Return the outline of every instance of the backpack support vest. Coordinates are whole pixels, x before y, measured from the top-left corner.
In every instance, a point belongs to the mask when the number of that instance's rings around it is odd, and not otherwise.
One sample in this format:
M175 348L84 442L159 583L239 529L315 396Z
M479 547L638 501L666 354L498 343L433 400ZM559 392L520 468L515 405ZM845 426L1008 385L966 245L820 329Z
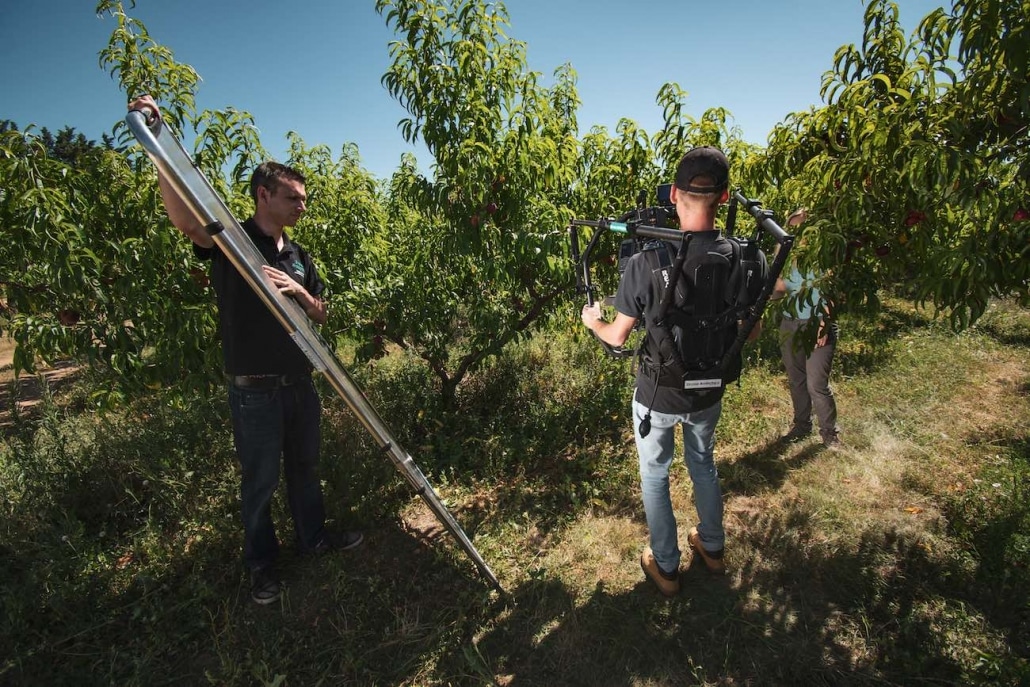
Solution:
M703 252L690 250L692 234L686 231L673 262L669 245L664 241L652 241L641 249L651 269L652 279L660 298L644 315L646 333L638 352L640 369L660 386L688 390L718 389L739 378L742 366L742 356L739 349L727 359L737 335L737 323L746 317L748 309L758 300L768 275L767 259L756 242L741 238L721 236L705 244Z

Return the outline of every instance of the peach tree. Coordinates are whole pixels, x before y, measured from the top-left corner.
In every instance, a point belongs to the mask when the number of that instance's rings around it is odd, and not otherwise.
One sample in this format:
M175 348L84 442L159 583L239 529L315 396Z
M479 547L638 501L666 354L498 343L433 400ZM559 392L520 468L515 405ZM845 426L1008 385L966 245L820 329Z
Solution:
M392 63L381 81L408 113L399 125L406 142L422 142L433 158L428 172L409 155L389 181L386 204L389 217L388 243L380 261L392 266L365 284L377 290L362 317L367 335L379 345L389 341L424 358L439 379L445 402L451 403L462 377L510 342L526 336L559 313L572 314L573 272L569 259L567 224L572 217L612 216L632 208L641 189L652 194L658 181L667 179L686 146L704 143L744 146L726 124L727 112L714 109L697 121L683 114L684 93L674 84L663 88L657 99L665 114L665 128L652 137L629 119L620 120L614 136L597 126L580 140L577 118L579 103L575 73L568 63L557 68L546 86L542 75L526 68L526 45L505 35L508 17L504 4L470 0L378 0L376 8L400 38L389 45Z
M8 130L0 134L0 223L9 235L0 257L5 273L0 327L16 341L15 366L18 371L33 371L39 361L73 358L109 369L118 383L97 391L102 396L192 378L209 378L221 367L214 313L205 275L194 262L189 245L169 224L161 204L153 166L135 145L122 120L124 109L112 110L113 135L110 145L89 147L68 160L52 153L30 125L26 131ZM113 16L117 25L100 56L100 65L111 73L126 94L151 93L165 104L164 116L176 130L197 132L195 159L227 198L238 200L239 174L263 154L249 115L231 110L196 113L194 95L199 78L189 66L177 64L169 50L153 41L142 24L128 17L121 3L105 0L97 5L97 14ZM234 163L232 181L226 180L220 170Z
M451 404L462 377L510 342L526 335L552 311L552 303L568 290L572 274L562 259L565 226L569 217L568 190L576 180L578 152L574 74L568 67L556 71L553 85L543 86L540 75L526 69L525 44L502 36L507 17L504 6L476 1L446 3L427 0L378 0L376 8L400 38L390 44L391 64L381 81L408 114L398 125L407 142L421 141L432 157L431 172L422 170L413 155L406 156L387 184L386 207L388 226L375 278L354 286L367 292L367 308L355 314L363 323L367 338L376 342L372 355L388 342L422 356L439 381L445 404Z
M908 37L899 23L897 4L883 0L872 0L867 6L862 44L841 47L823 81L824 106L789 116L771 135L766 157L757 164L786 207L808 206L811 220L802 230L803 245L799 252L806 262L830 269L832 288L846 309L875 312L881 288L901 288L918 303L948 316L954 328L966 328L982 314L993 297L1016 297L1025 303L1030 299L1030 263L1025 258L1030 235L1030 169L1027 152L1030 147L1030 86L1027 67L1030 56L1027 5L1019 0L955 0L949 12L941 8L926 16Z

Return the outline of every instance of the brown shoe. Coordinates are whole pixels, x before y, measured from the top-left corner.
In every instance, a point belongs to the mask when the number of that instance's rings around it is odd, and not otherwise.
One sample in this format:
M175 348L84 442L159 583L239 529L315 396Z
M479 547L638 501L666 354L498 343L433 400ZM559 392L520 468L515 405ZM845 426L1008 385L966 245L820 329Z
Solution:
M708 571L713 574L723 575L726 574L726 566L723 560L723 551L711 552L705 550L702 544L699 533L696 527L692 527L688 535L688 543L693 550L702 558Z
M641 555L640 562L641 567L646 576L655 582L659 590L664 596L671 597L677 595L680 589L680 584L678 575L678 571L672 573L670 577L668 573L662 571L657 562L650 547L646 547Z

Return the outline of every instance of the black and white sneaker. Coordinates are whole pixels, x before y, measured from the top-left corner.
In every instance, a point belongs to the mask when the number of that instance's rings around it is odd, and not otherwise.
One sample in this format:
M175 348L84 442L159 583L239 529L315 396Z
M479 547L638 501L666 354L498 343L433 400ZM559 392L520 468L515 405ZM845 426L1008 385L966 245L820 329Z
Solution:
M282 585L271 567L267 567L256 569L251 571L251 595L254 602L260 605L265 605L270 604L276 601L280 598L282 591Z

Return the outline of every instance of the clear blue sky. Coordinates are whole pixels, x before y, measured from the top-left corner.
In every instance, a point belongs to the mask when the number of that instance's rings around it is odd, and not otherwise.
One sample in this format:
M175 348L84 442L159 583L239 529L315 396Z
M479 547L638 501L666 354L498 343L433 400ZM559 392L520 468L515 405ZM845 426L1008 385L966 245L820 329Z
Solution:
M727 108L748 141L764 143L769 132L787 113L818 105L822 73L830 69L836 48L862 39L863 0L730 0L700 3L687 0L508 0L510 37L527 42L529 68L543 73L547 84L555 68L568 61L578 73L580 134L599 124L612 129L621 117L631 118L652 134L661 127L661 113L654 100L662 83L676 82L687 92L686 111L696 118L713 105ZM328 144L336 154L345 142L357 143L364 166L381 179L390 175L407 147L396 124L405 114L379 82L388 64L388 42L394 38L370 0L301 0L291 3L262 0L139 0L129 14L143 21L155 41L172 49L177 60L192 65L203 78L197 98L200 108L235 107L253 114L265 145L275 157L284 157L287 130L297 131L309 145ZM125 97L98 64L98 52L105 47L116 21L94 15L95 0L0 0L0 119L12 119L21 129L33 124L55 132L67 124L95 141L125 115ZM933 7L951 4L932 0L900 0L902 24L908 34ZM414 149L424 169L430 162L424 150Z

